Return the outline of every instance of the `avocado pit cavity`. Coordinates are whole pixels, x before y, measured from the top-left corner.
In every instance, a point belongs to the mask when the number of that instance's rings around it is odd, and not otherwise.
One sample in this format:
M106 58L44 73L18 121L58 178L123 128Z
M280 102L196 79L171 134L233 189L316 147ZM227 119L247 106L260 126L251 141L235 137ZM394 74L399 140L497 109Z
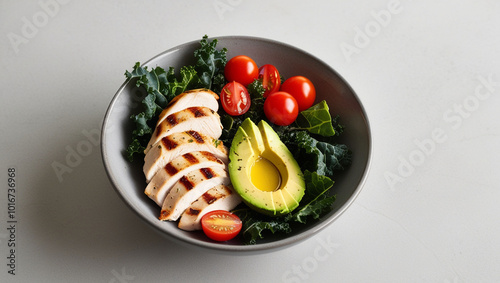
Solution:
M281 175L279 171L273 163L267 159L260 156L250 168L251 176L251 180L254 186L258 189L262 191L271 192L280 189L281 183Z

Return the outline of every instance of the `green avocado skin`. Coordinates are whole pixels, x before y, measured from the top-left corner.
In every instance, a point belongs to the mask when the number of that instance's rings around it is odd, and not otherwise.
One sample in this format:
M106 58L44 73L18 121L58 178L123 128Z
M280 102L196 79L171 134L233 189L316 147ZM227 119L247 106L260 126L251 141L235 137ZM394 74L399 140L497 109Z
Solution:
M299 203L303 196L305 191L305 184L303 174L298 164L292 154L271 127L271 126L264 121L260 121L258 125L247 118L240 126L235 135L230 148L228 170L234 190L242 197L243 201L252 209L264 214L271 216L280 216L289 213L299 206ZM277 190L270 192L263 191L254 186L251 180L251 168L255 161L261 158L264 158L271 162L278 170L281 176L281 185Z

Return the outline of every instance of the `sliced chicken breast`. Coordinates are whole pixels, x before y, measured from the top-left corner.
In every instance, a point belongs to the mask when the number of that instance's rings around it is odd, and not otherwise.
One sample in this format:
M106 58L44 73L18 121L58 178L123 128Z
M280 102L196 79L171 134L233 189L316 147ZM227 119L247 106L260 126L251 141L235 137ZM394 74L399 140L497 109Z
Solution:
M210 162L218 164L218 163L222 164L219 166L225 166L225 163L219 158L209 151L195 151L191 152L188 152L182 155L176 157L171 161L164 166L163 169L170 173L175 174L189 166L202 166L198 168L211 166ZM146 182L149 183L157 173L159 171L161 172L162 170L155 171L153 170L144 170L146 168L143 168L145 177L146 177ZM202 165L206 163L208 165Z
M145 176L153 176L162 168L174 159L189 152L202 151L208 151L221 160L226 164L228 163L228 155L227 148L219 141L195 131L185 131L187 132L175 133L163 138L145 155L145 161L143 169Z
M204 168L193 171L182 177L180 179L171 189L168 193L163 203L159 219L162 220L167 220L176 221L188 207L205 193L212 188L219 185L230 185L230 179L228 173L223 169L214 167L212 168Z
M234 192L231 186L219 185L209 190L194 202L192 203L190 207L186 209L179 220L178 227L183 230L190 231L198 230L202 229L200 223L202 216L211 211L222 210L230 211L236 207L241 202L241 198L238 194Z
M174 113L165 118L156 128L145 150L146 154L152 147L164 137L174 133L192 130L216 139L220 137L222 133L222 126L220 122L220 118L218 114L212 110L206 107L190 107Z
M185 109L191 107L206 107L216 112L218 111L219 106L218 102L219 96L215 93L210 90L206 89L196 89L187 91L177 96L172 99L164 110L160 113L159 118L157 125L159 125L165 118L174 113Z
M153 200L160 206L162 205L166 195L172 187L181 177L194 170L195 170L207 167L218 167L224 169L226 168L226 164L221 160L211 153L206 151L199 151L195 152L187 153L176 158L170 162L156 173L147 186L144 193Z

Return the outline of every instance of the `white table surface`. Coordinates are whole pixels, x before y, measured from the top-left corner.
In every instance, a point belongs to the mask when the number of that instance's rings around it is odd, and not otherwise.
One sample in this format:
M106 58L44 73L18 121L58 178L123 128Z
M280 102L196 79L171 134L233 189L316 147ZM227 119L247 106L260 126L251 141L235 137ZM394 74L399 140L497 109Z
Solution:
M443 282L500 282L500 176L498 172L500 153L499 109L500 105L500 2L493 0L471 1L310 1L253 1L231 0L189 1L70 1L66 0L0 1L0 82L2 89L0 104L0 189L0 282ZM113 190L104 171L98 144L93 142L109 103L124 79L123 73L137 61L144 61L165 50L185 42L201 39L204 34L215 37L226 35L250 35L282 41L310 52L336 69L356 90L367 111L373 132L373 154L371 170L364 188L354 203L338 220L314 237L288 249L261 255L232 256L187 250L174 245L144 224L122 201ZM9 229L8 168L16 169L15 232ZM13 236L15 243L15 275L9 274L10 241ZM59 178L53 168L55 162L75 165ZM80 147L80 160L66 160L69 153Z

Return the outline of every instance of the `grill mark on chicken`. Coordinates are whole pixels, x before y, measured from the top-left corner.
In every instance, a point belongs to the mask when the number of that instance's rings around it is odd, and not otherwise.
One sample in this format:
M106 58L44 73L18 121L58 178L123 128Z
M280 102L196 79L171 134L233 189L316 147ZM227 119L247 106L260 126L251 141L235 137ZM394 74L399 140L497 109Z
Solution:
M158 136L160 134L164 131L164 128L171 128L177 124L178 124L179 121L178 121L176 116L173 114L170 115L166 117L168 118L165 118L164 123L160 123L157 127L157 129L153 132L154 136ZM168 127L164 124L167 123L168 123Z
M201 211L196 209L190 208L184 213L188 213L187 214L195 216L199 214Z
M178 120L175 114L172 114L166 117L168 118L164 119L169 123L169 125L172 127L176 125L177 123L178 125ZM159 124L162 125L164 124Z
M195 164L200 162L194 155L190 153L187 153L182 156L189 164Z
M187 131L187 132L190 136L194 138L194 140L198 143L203 143L206 141L203 138L198 132L194 131Z
M206 151L201 151L203 152L200 152L203 156L205 158L208 160L216 162L220 164L223 164L223 162L218 158L211 153Z
M163 137L161 141L167 150L171 150L175 148L179 145L178 143L170 139L169 136Z
M210 168L201 168L200 171L205 177L206 179L210 179L214 177L217 174Z
M164 167L167 173L171 176L173 176L179 172L179 170L170 163L169 163Z
M206 193L202 195L203 199L207 202L205 203L211 204L217 200L218 198L218 197L211 194L207 192L208 193Z
M198 107L190 107L186 109L192 113L194 117L198 118L200 117L207 116L207 115L203 110L202 108Z
M180 183L188 190L190 190L194 188L194 184L185 176L182 176L179 180Z
M160 220L161 219L164 217L169 217L167 216L171 213L168 211L162 211L161 214Z

